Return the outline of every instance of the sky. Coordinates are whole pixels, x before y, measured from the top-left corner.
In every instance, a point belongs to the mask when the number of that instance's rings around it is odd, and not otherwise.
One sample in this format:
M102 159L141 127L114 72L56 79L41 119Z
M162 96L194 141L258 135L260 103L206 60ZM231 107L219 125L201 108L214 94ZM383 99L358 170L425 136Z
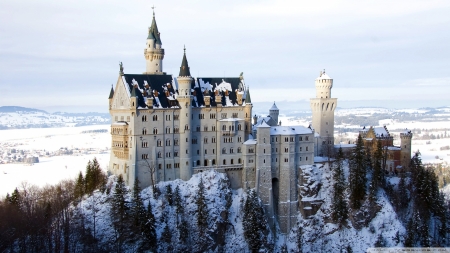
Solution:
M107 112L109 92L112 84L116 85L119 69L119 62L123 62L125 73L139 74L145 71L144 48L154 5L157 24L165 53L163 71L177 76L185 45L192 76L217 77L237 77L242 71L255 104L276 101L285 106L291 104L308 109L309 99L315 95L314 81L323 69L334 79L332 97L338 97L338 107L376 106L393 108L450 106L448 98L450 94L450 1L421 0L309 1L291 1L239 0L219 1L196 0L192 1L89 0L34 1L28 0L1 0L0 8L0 106L11 105L30 107L53 111L81 112L86 111Z

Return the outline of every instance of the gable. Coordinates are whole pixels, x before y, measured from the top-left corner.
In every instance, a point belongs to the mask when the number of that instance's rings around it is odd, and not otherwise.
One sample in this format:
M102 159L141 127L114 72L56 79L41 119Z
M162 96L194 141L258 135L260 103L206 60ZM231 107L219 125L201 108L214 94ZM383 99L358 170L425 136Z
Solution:
M125 85L122 80L123 79L119 77L118 81L117 82L112 101L112 104L111 109L124 109L129 108L131 103L129 90L128 89Z

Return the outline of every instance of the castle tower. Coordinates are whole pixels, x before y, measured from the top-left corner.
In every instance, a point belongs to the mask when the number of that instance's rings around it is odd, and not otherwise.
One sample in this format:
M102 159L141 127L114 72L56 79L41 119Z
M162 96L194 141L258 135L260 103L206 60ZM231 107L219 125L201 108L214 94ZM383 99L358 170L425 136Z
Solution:
M245 134L244 139L247 140L252 131L252 104L249 89L248 87L245 93L246 93L244 111L245 109Z
M186 55L186 49L184 49L184 53L180 70L178 78L177 76L178 86L178 94L177 99L179 102L181 108L179 117L180 123L180 178L186 181L190 179L193 173L193 166L191 156L191 120L192 108L191 104L192 99L191 92L191 84L193 80L191 76Z
M320 76L315 80L316 94L316 98L310 98L310 104L312 111L312 127L318 135L315 139L315 156L328 156L333 149L334 141L334 112L337 105L337 98L331 98L331 91L333 84L333 80L326 74L325 70L320 72Z
M270 108L269 113L270 117L272 118L276 125L280 124L278 122L279 110L276 105L274 101L274 103L273 106Z
M274 219L276 202L274 198L272 183L271 155L270 132L271 128L264 120L257 128L257 140L256 151L258 155L256 157L256 191L261 200L267 214L267 217L269 217L269 223L272 228L276 221Z
M161 47L162 45L160 34L157 27L155 18L155 14L153 11L153 18L151 26L148 31L148 35L145 49L144 50L144 54L146 61L146 72L143 74L163 74L163 67L164 49Z
M404 170L409 168L409 166L411 158L411 149L412 137L413 135L411 131L406 129L404 132L400 133L401 145L401 164Z

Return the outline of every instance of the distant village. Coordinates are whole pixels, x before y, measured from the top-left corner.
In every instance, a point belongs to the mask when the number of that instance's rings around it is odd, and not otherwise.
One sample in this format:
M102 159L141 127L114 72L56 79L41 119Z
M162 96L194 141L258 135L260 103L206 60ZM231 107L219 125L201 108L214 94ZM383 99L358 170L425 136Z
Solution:
M22 145L22 143L0 143L0 164L17 163L22 163L26 165L32 165L35 163L39 163L39 158L45 157L62 156L70 155L71 156L79 156L91 154L101 154L108 153L110 149L106 148L101 149L99 148L77 148L61 147L55 151L51 151L43 149L35 149L31 150L15 148Z

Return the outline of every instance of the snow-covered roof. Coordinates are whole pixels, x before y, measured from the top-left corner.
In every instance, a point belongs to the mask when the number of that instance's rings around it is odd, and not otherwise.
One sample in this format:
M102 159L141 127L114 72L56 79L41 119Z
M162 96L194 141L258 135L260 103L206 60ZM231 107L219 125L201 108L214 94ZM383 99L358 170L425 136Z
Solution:
M258 128L262 127L266 128L267 127L271 127L264 121L263 120L261 124L257 126Z
M271 110L279 110L276 105L275 103L275 101L270 109Z
M273 135L289 135L308 134L312 134L312 130L308 128L301 126L273 126L272 125L270 134Z
M246 141L242 144L247 145L252 145L257 144L257 141L253 139L250 139Z
M317 80L328 79L332 79L332 78L328 76L325 72L326 71L322 72L321 72L320 76L317 78L315 79Z
M378 136L382 136L386 137L390 136L385 127L375 127L373 128L376 135Z
M231 122L238 121L242 121L245 119L237 118L224 118L226 119L222 119L218 121L225 122Z
M345 149L346 148L352 148L356 147L356 144L338 144L334 145L334 148L339 148L341 147Z

